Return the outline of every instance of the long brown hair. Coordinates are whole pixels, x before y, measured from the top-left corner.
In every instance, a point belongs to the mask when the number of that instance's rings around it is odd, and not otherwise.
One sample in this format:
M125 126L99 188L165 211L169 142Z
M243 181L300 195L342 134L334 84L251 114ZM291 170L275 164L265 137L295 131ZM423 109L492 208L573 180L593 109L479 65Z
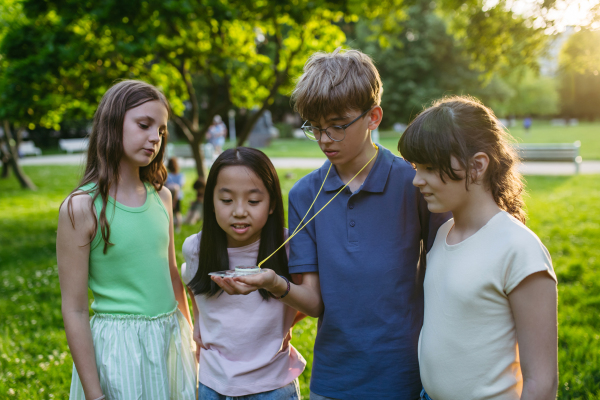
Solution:
M94 116L92 132L89 137L89 144L85 172L77 188L71 192L67 205L72 225L74 222L72 203L73 196L93 193L91 211L94 217L94 233L99 219L105 254L110 243L110 225L106 217L106 211L110 189L119 182L119 168L123 153L123 128L125 115L127 111L150 101L161 101L170 115L170 107L164 95L155 87L145 82L134 80L125 80L114 85L104 94ZM153 185L157 191L161 190L167 176L167 172L163 163L163 159L167 141L168 132L164 133L160 148L155 157L149 165L140 168L140 179ZM94 211L94 202L99 195L102 199L102 207L98 220ZM90 190L82 191L78 188L90 183L96 183Z
M523 187L522 176L517 170L518 157L510 144L512 137L504 129L492 111L475 98L466 96L452 96L435 101L431 107L424 110L411 122L399 141L398 149L404 158L411 163L426 164L438 170L443 182L445 177L455 180L464 179L451 167L451 155L456 158L466 173L466 178L471 176L471 158L478 152L486 152L490 161L484 178L484 182L499 207L525 224L526 215L523 209L524 203L522 197ZM467 190L470 179L465 179Z

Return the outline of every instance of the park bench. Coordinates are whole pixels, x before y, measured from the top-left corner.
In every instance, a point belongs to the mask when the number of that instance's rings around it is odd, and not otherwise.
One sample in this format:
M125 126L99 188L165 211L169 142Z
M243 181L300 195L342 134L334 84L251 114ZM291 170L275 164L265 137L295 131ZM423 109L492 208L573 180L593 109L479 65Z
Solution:
M32 155L33 155L37 156L42 154L42 152L40 148L36 147L33 141L24 141L20 143L18 150L19 156Z
M573 162L575 165L576 173L579 173L580 165L582 161L582 157L579 154L581 142L577 141L573 143L535 144L518 144L514 146L519 156L522 161L541 161L564 162Z
M76 138L74 139L59 139L59 146L62 150L67 151L67 153L79 152L86 151L88 147L88 138Z
M193 158L192 150L189 144L175 144L169 143L166 148L165 157L167 160L172 157L185 158ZM214 147L210 143L206 143L201 145L203 153L204 159L205 160L211 163L213 162L214 152Z

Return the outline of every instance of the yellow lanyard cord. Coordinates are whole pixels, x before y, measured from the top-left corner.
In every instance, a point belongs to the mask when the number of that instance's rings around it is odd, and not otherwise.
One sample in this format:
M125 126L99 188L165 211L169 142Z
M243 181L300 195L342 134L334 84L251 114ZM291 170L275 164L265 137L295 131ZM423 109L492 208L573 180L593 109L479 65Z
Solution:
M326 207L357 177L376 157L379 150L377 145L375 145L376 152L372 158L357 172L355 176L348 181L330 200L309 219L305 224L301 226L302 222L306 217L312 208L323 187L328 175L331 168L331 164L323 182L320 189L307 212L294 231L283 244L279 247L270 255L258 264L259 269L263 263L264 263L278 251L283 247L298 233L309 223Z
M330 166L320 188L311 205L307 211L305 215L299 223L296 228L292 234L292 236L296 233L302 224L302 223L314 205L321 191L324 186L326 180L333 164L330 164Z

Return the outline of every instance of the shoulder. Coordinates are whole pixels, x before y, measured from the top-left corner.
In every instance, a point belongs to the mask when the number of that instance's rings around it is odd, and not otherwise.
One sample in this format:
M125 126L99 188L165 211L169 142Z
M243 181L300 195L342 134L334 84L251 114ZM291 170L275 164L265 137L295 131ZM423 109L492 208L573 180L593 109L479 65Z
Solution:
M185 239L185 240L182 247L182 251L185 257L190 256L197 255L198 251L198 248L201 237L202 232L198 232L200 233L194 234L192 235Z
M69 207L72 211L75 218L76 217L87 212L91 209L92 205L92 198L89 194L84 193L79 189L68 196L61 205L59 214L61 217L69 212Z
M165 204L170 205L172 201L172 195L169 189L165 186L164 186L158 191L157 192L158 194L161 199Z
M511 259L523 261L528 260L529 262L534 259L541 259L550 262L551 257L548 251L537 235L530 229L521 222L506 212L502 212L498 220L492 233L496 237L501 238Z
M290 200L292 197L296 198L302 194L307 193L308 198L312 193L314 189L318 190L322 182L321 175L321 171L324 166L320 168L313 171L299 179L293 186L290 190L289 194Z
M91 196L79 190L68 196L60 206L59 215L59 225L68 224L78 231L81 229L86 230L91 230L95 221L95 214Z
M392 155L393 159L392 160L391 170L391 174L396 181L400 180L402 182L406 184L410 184L412 187L412 182L414 178L416 173L414 169L411 164L400 156Z

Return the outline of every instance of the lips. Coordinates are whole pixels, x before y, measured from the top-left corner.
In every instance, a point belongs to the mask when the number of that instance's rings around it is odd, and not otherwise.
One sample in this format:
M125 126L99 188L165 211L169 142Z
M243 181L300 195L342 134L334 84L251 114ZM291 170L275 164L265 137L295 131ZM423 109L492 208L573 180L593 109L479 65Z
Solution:
M146 154L150 156L154 154L154 149L148 149L144 148L143 150Z
M249 224L242 223L238 223L236 224L231 224L232 229L235 233L239 234L243 234L247 232L248 231L250 226Z
M332 157L338 154L339 152L339 151L327 149L324 149L322 150L327 157Z

